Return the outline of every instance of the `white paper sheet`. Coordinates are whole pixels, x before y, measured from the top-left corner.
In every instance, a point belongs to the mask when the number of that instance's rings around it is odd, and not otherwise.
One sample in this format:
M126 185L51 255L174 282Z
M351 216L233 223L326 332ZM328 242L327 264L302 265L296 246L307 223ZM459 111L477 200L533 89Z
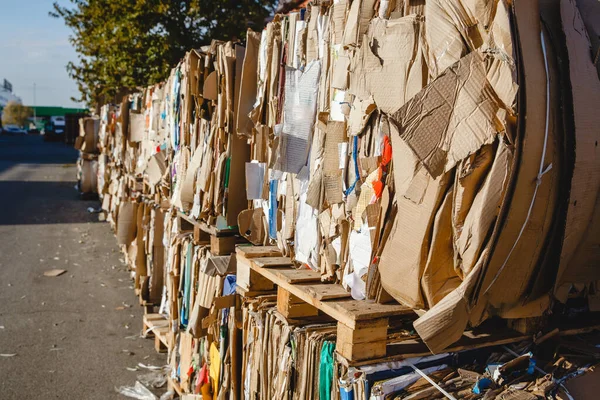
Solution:
M266 163L261 163L254 161L245 163L246 185L246 192L248 200L253 200L262 199L265 171L266 173Z
M285 86L286 94L284 108L284 121L281 140L279 166L281 171L287 172L298 173L306 164L315 123L318 87L321 64L318 59L308 64L303 72L286 66L286 81Z

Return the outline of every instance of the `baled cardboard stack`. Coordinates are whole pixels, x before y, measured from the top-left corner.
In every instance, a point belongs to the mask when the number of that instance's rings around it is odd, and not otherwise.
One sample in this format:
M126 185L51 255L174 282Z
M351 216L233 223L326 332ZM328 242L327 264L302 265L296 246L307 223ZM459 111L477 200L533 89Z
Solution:
M541 316L555 301L564 302L571 287L582 293L593 293L598 274L599 255L593 248L594 206L598 192L597 130L589 129L598 116L577 99L597 99L600 93L585 35L577 39L570 33L584 28L575 4L567 0L554 4L533 2L441 1L377 2L340 0L329 4L309 4L306 11L275 18L260 35L249 34L247 50L257 48L258 87L255 104L250 113L251 129L238 127L238 134L251 138L253 159L246 167L247 196L254 206L239 215L240 233L254 244L273 242L299 264L321 271L323 281L339 281L357 299L395 300L417 310L429 310L414 323L417 331L433 351L440 351L458 339L468 325L476 326L489 317L519 318ZM548 27L541 24L541 11L560 16L557 25ZM558 64L558 58L569 61L569 68ZM573 97L573 112L564 100ZM589 86L578 88L583 76ZM250 77L242 73L242 88Z
M188 53L165 82L126 96L119 106L104 105L101 115L99 192L130 265L143 304L156 306L168 319L167 339L172 379L183 392L217 396L275 398L338 398L352 387L367 397L370 389L360 389L356 374L332 355L333 326L287 320L273 309L273 297L247 296L242 307L235 292L236 256L220 255L192 225L199 221L215 231L236 228L253 245L274 245L298 267L319 271L323 282L342 285L357 301L398 302L419 312L413 327L432 352L439 353L458 340L468 326L477 326L493 315L509 319L542 316L557 302L580 296L596 311L599 255L597 205L600 182L596 104L600 104L600 83L590 55L584 24L574 2L409 0L399 1L340 0L308 3L305 9L274 17L261 33L248 31L245 46L219 41Z
M93 195L97 193L98 159L99 149L98 144L99 119L91 117L79 118L79 135L75 140L75 148L79 150L79 157L77 163L78 171L77 175L78 181L78 188L81 195Z

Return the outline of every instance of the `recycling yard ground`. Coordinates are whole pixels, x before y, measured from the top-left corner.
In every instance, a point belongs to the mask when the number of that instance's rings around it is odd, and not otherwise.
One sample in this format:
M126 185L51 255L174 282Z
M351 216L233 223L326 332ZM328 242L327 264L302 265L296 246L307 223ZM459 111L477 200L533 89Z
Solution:
M81 201L75 188L77 151L61 143L45 143L41 136L0 136L0 399L121 399L114 387L134 384L137 376L147 371L130 371L139 364L161 365L166 358L154 351L153 342L139 337L143 311L137 304L127 271L109 224L98 222L98 215L87 211L88 207L99 207L98 201ZM43 276L50 269L63 269L67 272L57 277Z

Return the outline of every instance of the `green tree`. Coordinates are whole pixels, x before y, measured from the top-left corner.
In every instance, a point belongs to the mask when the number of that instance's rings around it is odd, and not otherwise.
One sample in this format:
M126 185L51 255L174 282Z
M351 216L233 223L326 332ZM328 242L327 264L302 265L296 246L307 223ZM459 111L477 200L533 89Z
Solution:
M55 2L50 15L56 18L61 18L72 31L70 41L78 54L78 60L69 62L66 67L69 74L76 81L82 97L73 100L94 104L103 99L114 101L114 97L127 90L156 83L166 79L169 71L183 56L187 50L211 43L212 39L228 40L243 39L248 27L258 31L262 29L268 16L273 10L276 0L70 0L69 6L62 6Z
M23 127L27 124L28 118L32 117L32 109L19 103L14 101L9 101L2 111L2 124L6 126L7 125L18 125L19 127Z

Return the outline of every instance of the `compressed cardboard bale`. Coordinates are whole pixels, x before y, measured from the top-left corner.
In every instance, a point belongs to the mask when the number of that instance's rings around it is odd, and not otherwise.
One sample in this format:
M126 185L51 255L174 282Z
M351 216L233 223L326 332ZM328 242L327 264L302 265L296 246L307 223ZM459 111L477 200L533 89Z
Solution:
M81 151L86 153L95 154L99 152L98 147L98 133L100 124L100 120L95 117L86 117L79 120L80 127L80 131L79 136L83 137L83 142L80 147Z
M539 257L552 217L553 204L551 200L554 180L552 175L540 177L540 166L553 157L552 146L549 150L550 155L544 153L544 146L549 144L544 139L549 132L546 128L546 75L540 75L539 70L545 70L539 31L539 9L536 1L516 3L515 10L521 44L521 64L524 81L518 83L525 88L526 101L521 103L525 108L518 115L527 115L527 120L519 119L519 133L515 157L521 157L520 162L509 181L515 186L509 186L501 207L499 222L491 236L492 244L484 249L475 265L459 286L414 323L415 328L432 352L438 352L460 338L469 321L475 326L488 316L488 311L502 308L509 310L520 302ZM539 183L540 198L536 201L537 183ZM534 202L532 208L522 206Z
M504 221L499 227L497 239L479 288L477 303L477 312L473 312L472 322L476 324L482 319L480 314L485 302L498 313L509 310L520 303L528 291L546 243L547 236L551 230L558 190L558 177L560 166L552 163L557 157L555 143L561 139L562 132L551 125L552 115L558 104L551 102L549 81L554 78L545 73L540 75L540 70L546 71L546 57L538 31L539 21L539 8L536 2L525 7L517 5L515 9L519 28L519 35L522 51L521 56L524 79L524 92L526 96L525 107L519 114L528 116L518 120L519 128L522 135L521 143L517 142L517 150L520 162L515 173L514 187L508 196L509 204ZM531 30L531 15L536 15L536 24L530 33L520 28L525 24Z
M461 160L478 150L482 146L493 141L504 125L498 118L498 111L501 107L486 77L482 56L477 52L473 52L448 69L415 96L396 113L390 117L390 136L392 140L396 194L398 213L387 244L382 253L379 269L384 289L402 303L416 308L425 306L420 284L431 244L431 232L436 214L451 181L451 169Z
M96 160L91 160L81 159L81 170L80 189L81 193L85 193L88 194L93 193L97 193L97 185L98 163Z

